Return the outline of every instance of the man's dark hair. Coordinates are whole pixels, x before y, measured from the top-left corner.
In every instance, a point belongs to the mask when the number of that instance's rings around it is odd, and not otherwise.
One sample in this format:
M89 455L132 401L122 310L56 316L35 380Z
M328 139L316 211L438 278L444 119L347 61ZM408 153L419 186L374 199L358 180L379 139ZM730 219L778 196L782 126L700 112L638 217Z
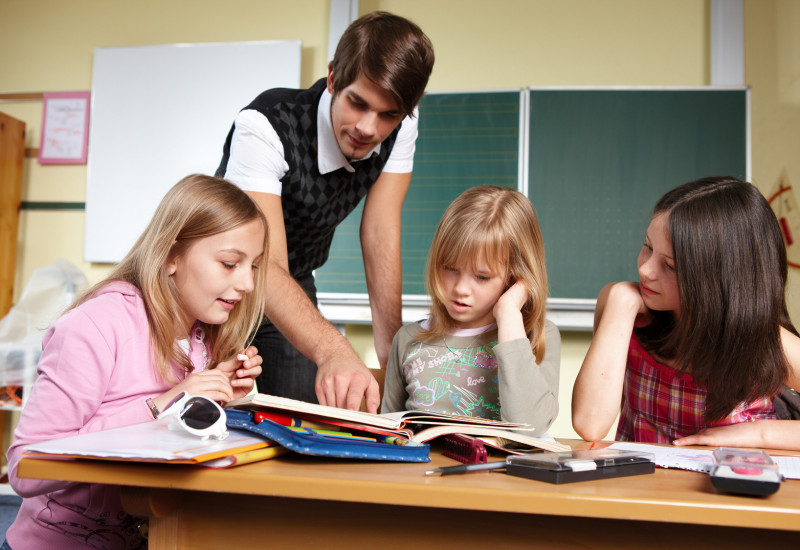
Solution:
M334 96L351 84L362 74L372 82L389 93L403 114L410 116L422 97L434 64L434 54L431 42L418 26L407 19L385 12L372 12L359 18L348 27L339 41L331 66L333 76Z

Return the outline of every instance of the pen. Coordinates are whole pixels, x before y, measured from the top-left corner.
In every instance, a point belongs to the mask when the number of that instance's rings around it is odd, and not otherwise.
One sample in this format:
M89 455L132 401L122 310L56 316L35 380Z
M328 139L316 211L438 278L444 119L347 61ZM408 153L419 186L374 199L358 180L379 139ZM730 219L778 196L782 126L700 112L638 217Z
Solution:
M505 460L501 461L473 464L468 464L446 467L442 467L424 472L426 476L439 474L443 476L447 475L460 474L474 471L506 468L507 462Z
M393 436L379 436L383 439L381 441L386 444L398 445L405 446L411 444L410 440L403 437Z

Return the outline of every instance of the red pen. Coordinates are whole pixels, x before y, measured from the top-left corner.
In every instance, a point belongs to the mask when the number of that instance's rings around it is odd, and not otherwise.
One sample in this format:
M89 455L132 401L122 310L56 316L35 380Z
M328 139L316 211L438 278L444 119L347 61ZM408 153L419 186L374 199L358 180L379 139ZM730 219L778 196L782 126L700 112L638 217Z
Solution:
M276 412L255 411L254 414L254 420L256 425L266 419L274 422L283 426L296 427L300 427L300 420L292 417L288 415Z

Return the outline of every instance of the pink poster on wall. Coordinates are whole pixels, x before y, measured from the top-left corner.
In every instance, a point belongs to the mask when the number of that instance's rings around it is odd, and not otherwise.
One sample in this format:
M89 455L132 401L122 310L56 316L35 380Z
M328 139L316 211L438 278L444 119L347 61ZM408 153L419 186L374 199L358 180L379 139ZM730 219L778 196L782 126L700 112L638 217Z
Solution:
M53 92L44 94L44 101L41 140L38 157L39 164L85 164L87 160L89 120L89 111L91 92L86 91L76 92Z

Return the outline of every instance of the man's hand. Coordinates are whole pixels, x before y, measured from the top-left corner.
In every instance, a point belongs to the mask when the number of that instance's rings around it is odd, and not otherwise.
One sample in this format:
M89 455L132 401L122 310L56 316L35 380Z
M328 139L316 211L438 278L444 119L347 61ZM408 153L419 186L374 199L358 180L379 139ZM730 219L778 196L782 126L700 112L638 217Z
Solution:
M367 412L376 413L380 403L379 388L376 380L352 349L338 353L332 354L328 361L318 363L318 369L315 386L316 394L320 404L355 410L359 410L363 398L365 398Z

